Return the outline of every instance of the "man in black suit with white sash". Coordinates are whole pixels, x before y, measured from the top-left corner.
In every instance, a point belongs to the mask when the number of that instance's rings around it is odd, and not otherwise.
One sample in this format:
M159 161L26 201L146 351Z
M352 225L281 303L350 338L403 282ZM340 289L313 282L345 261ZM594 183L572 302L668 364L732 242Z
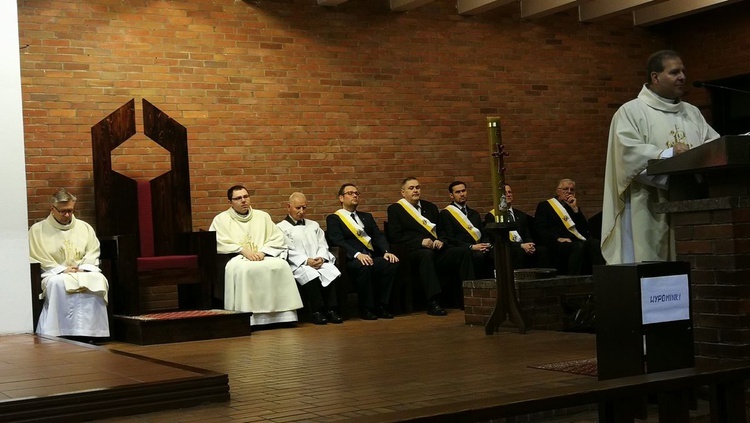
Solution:
M346 251L348 269L354 276L357 286L360 315L363 320L375 320L379 317L387 319L394 318L390 310L390 297L399 259L389 251L389 245L384 235L379 229L377 223L371 214L357 210L360 196L357 186L351 183L345 183L339 188L338 197L343 207L327 217L327 236L330 243ZM375 297L377 292L377 304Z
M462 280L474 279L474 271L469 248L449 247L438 237L437 224L439 217L437 205L421 199L421 185L415 177L409 177L403 180L401 191L402 199L388 207L387 211L390 237L392 242L406 245L409 250L409 259L417 268L428 302L427 314L435 316L448 315L440 303L440 295L443 291L443 285L460 287Z

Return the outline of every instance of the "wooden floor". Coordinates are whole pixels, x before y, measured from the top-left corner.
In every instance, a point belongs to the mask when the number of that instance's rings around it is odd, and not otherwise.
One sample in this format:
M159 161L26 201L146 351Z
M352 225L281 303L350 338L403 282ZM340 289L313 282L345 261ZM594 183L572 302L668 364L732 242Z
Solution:
M119 343L108 343L103 348L228 374L232 400L222 403L206 404L184 409L105 419L109 422L227 422L356 421L357 417L465 400L591 382L593 377L529 368L530 365L595 357L595 336L590 334L532 331L522 336L512 329L503 329L497 334L486 337L483 327L465 326L463 312L452 309L448 317L433 317L418 313L398 317L392 320L364 321L352 318L341 325L317 326L303 322L297 327L255 331L250 337L145 346ZM34 348L33 336L0 337L2 352L0 360L0 398L53 394L85 389L104 388L142 378L151 380L184 376L143 361L143 368L132 363L103 362L86 358L95 348L55 341L42 341L62 344L37 355L27 353ZM18 380L25 372L49 379L49 383L24 384ZM77 369L66 379L66 368Z

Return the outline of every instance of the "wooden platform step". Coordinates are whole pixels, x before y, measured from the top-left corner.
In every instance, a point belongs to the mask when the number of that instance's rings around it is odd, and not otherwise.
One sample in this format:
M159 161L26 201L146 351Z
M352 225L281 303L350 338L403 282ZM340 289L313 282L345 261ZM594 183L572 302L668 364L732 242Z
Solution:
M223 338L243 336L249 336L251 332L250 317L253 313L222 310L192 310L172 312L158 313L136 316L115 315L113 319L113 335L115 340L142 345L146 345Z
M87 421L173 409L192 407L203 404L228 401L230 397L228 375L207 370L149 358L130 353L106 350L102 348L72 341L49 339L42 337L32 344L19 344L19 348L27 348L32 361L45 354L48 361L51 357L60 359L61 372L49 377L51 382L55 377L59 380L69 371L75 373L76 369L66 366L71 356L79 357L99 369L99 388L86 388L90 376L83 373L74 375L54 387L46 386L33 376L33 367L28 369L28 379L24 383L38 386L40 394L35 396L3 398L0 402L0 422L57 422L66 423ZM143 372L147 372L151 377L145 377ZM78 382L69 382L74 378Z

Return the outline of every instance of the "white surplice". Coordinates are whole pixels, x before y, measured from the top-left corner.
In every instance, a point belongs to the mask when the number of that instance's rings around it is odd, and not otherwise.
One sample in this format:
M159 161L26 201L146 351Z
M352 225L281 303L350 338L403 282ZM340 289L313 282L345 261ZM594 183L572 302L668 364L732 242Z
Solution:
M44 335L61 336L107 337L110 336L107 311L108 282L98 267L99 263L100 244L91 226L73 216L69 225L62 225L51 214L44 220L36 223L29 229L29 248L31 261L40 263L42 271L42 290L41 299L45 299L36 332ZM63 273L70 266L77 266L80 271L73 273Z
M306 218L303 225L293 225L286 220L282 221L277 224L284 234L286 242L289 248L287 258L297 283L304 285L310 281L320 277L322 287L326 287L341 274L335 265L335 257L330 253L324 232L317 222ZM318 270L307 265L307 259L323 258L325 262Z
M216 216L209 229L216 232L217 242L217 252L222 254L239 253L245 246L254 251L263 252L266 256L262 261L252 261L239 254L228 262L225 269L225 290L224 305L227 310L253 312L250 323L257 325L284 322L292 322L297 320L296 310L303 306L294 277L286 261L287 249L282 231L275 225L268 214L260 210L250 209L248 215L240 215L231 208Z
M683 101L671 102L656 95L644 85L637 98L623 105L614 115L610 129L605 174L601 241L602 253L608 264L675 260L674 235L669 224L668 215L654 212L654 205L667 200L667 192L663 182L643 174L649 160L664 157L663 153L671 150L677 142L686 143L692 148L719 137L718 133L710 127L698 109Z

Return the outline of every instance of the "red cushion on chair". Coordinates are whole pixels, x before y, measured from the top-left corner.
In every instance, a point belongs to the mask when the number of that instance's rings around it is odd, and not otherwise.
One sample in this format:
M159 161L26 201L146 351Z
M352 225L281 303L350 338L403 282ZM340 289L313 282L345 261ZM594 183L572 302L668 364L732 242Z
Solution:
M173 256L145 257L137 258L137 271L145 271L166 269L175 268L198 268L198 255L175 255Z
M138 220L138 224L140 243L140 257L151 257L155 256L153 229L152 204L151 187L149 181L137 181Z

